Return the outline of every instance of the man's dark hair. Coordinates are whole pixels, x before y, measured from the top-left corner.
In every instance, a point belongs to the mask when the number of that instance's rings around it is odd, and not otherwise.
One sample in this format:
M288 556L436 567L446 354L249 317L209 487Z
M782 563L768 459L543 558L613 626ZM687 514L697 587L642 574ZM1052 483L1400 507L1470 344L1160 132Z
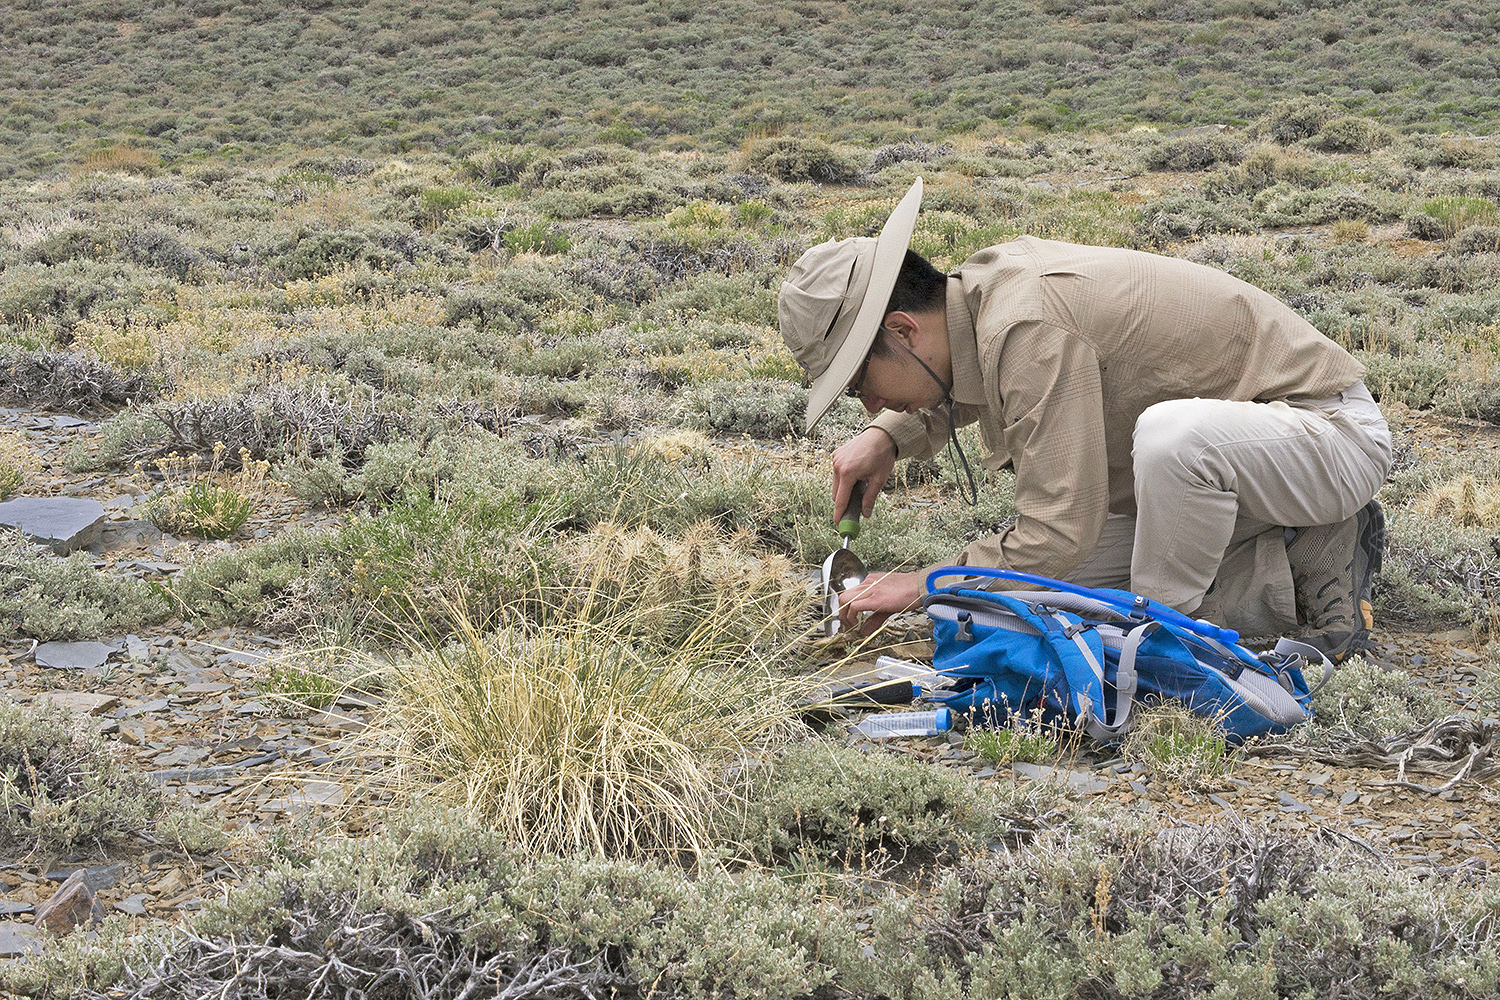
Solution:
M943 308L946 300L947 276L938 270L921 255L907 249L885 312L900 311L916 313Z
M922 256L908 249L901 265L893 290L882 317L894 311L917 313L943 308L946 302L947 277ZM878 331L869 355L875 357L889 357L895 353L882 332Z

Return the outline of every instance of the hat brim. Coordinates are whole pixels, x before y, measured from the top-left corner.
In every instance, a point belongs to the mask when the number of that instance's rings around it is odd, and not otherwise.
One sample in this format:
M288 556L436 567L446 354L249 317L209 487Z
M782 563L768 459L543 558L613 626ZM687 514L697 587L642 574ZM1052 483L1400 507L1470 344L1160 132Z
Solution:
M848 333L825 371L814 380L809 393L806 417L806 429L809 433L849 384L870 350L882 320L913 233L922 195L923 179L918 177L890 215L877 238L868 281ZM853 304L846 302L845 309Z

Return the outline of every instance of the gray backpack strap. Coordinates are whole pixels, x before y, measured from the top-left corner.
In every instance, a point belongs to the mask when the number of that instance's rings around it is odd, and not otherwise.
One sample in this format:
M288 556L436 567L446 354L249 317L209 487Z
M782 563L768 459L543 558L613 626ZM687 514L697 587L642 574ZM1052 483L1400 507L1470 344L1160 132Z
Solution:
M1306 674L1310 666L1322 665L1322 676L1318 683L1310 688L1309 695L1315 693L1328 683L1335 671L1334 665L1317 647L1288 638L1282 637L1278 641L1273 651L1282 658L1277 671L1293 668L1301 669Z

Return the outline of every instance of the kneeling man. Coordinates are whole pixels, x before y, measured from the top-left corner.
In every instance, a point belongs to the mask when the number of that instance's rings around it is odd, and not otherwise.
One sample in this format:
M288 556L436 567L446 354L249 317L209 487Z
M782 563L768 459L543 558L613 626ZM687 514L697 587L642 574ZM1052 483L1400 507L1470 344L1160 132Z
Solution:
M1374 497L1391 466L1390 430L1366 388L1360 363L1274 296L1213 268L1145 252L1072 245L1026 237L981 251L946 276L907 248L922 198L919 177L877 237L829 241L803 253L780 290L779 317L783 338L812 380L805 425L809 431L843 391L859 398L875 419L833 454L834 512L843 512L855 482L867 483L862 512L869 515L897 459L932 457L961 425L978 421L989 468L1015 468L1017 521L996 535L976 540L945 563L1002 567L1098 586L1128 589L1255 637L1298 630L1336 661L1365 648L1373 625L1368 598L1383 546L1384 520ZM874 574L840 601L846 625L869 613L871 624L920 604L925 572Z

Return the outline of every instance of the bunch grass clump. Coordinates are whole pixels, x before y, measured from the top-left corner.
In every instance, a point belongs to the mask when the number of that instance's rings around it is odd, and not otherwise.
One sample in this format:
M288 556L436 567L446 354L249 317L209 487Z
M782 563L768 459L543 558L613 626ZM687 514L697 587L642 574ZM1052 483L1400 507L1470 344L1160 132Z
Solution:
M792 727L791 690L747 651L742 627L728 630L714 615L705 615L669 649L640 642L659 616L679 613L655 600L615 599L600 587L578 604L574 593L557 610L483 634L457 609L450 617L460 625L455 642L440 650L413 658L393 671L395 724L409 782L440 799L462 804L528 852L613 856L709 852L713 844L709 820L731 789L728 768Z
M40 471L40 462L27 445L25 435L11 431L0 431L0 501L9 500L18 494L29 480Z
M1200 715L1177 703L1162 703L1140 713L1122 748L1127 760L1143 765L1154 777L1195 790L1218 787L1233 770L1234 760L1223 729L1214 720Z
M1500 526L1500 483L1480 482L1473 474L1464 474L1454 479L1431 486L1415 500L1414 509L1428 517L1451 521L1461 527L1481 527L1493 530Z
M748 644L762 638L775 642L786 637L804 616L808 602L805 585L794 578L791 562L784 556L757 552L753 536L743 531L726 537L708 521L692 525L671 536L643 527L629 528L607 521L566 542L559 550L573 596L569 603L585 615L601 612L611 618L622 605L637 608L631 622L645 640L666 648L699 630L705 621L712 621L722 642L731 638Z
M204 480L183 487L165 490L154 495L143 504L143 514L159 529L171 535L190 535L212 539L225 539L233 537L245 523L251 511L251 500L233 487Z

